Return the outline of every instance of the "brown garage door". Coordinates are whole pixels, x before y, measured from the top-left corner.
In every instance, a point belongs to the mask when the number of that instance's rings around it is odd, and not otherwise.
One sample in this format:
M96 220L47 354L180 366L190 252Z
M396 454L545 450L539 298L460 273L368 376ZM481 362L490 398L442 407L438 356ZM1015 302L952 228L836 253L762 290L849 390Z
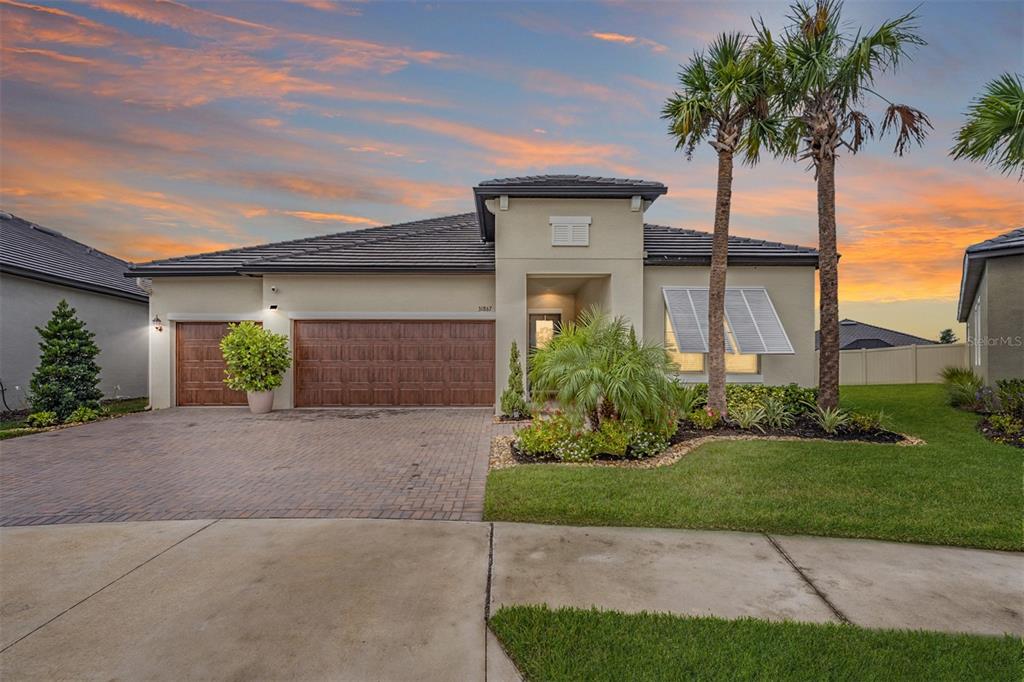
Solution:
M330 321L295 321L293 332L295 359L295 406L455 406L492 405L495 399L494 376L494 323L490 321L431 320L427 321L334 320Z
M193 406L244 405L247 401L245 392L229 390L223 382L225 375L225 364L219 346L220 339L227 333L227 322L179 322L175 324L176 348L176 403L180 406Z

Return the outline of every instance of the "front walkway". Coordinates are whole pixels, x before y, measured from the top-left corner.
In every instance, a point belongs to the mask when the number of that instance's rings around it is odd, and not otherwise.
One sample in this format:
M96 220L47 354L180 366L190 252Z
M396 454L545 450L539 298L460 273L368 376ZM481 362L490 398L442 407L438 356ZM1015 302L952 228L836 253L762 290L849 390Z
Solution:
M561 527L511 524L319 519L192 521L41 526L0 529L0 679L274 679L507 680L516 676L494 639L486 635L485 614L503 604L536 603L802 621L847 621L867 627L899 627L997 634L1024 634L1021 610L1024 554L866 541L709 531Z
M477 520L481 519L490 439L506 426L494 425L490 408L284 410L256 416L244 408L179 408L138 414L4 441L0 461L0 525L229 518L336 517Z

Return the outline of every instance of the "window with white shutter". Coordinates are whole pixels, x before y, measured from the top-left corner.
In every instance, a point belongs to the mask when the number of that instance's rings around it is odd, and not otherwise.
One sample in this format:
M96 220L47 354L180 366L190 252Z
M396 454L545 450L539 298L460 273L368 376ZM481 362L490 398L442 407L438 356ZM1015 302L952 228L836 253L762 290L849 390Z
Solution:
M548 219L551 226L552 246L589 246L589 227L592 219L588 216L552 216Z

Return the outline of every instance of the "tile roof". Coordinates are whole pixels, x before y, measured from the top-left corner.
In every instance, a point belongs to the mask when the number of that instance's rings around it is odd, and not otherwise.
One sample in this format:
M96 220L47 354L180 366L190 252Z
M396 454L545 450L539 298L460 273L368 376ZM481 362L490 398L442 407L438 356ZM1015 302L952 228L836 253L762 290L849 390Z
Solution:
M868 348L878 348L909 345L932 345L937 342L925 338L857 321L843 318L840 322L839 335L840 350ZM820 331L815 331L815 348L818 349L820 340Z
M6 212L0 212L0 271L40 280L141 301L148 301L148 293L133 280L125 277L130 264L65 236L55 230L37 225Z
M958 322L966 322L982 276L986 259L996 257L1024 254L1024 228L1017 228L1008 232L970 246L965 250L958 308Z
M653 190L666 189L663 183L639 179L612 178L596 176L587 176L567 174L550 174L547 175L521 176L486 180L478 183L480 187L508 186L525 187L600 188L629 188Z
M133 275L189 275L278 272L493 272L495 267L494 244L480 239L475 213L461 214L381 227L370 228L204 254L179 257L132 266ZM697 265L710 263L711 237L709 233L645 224L646 265ZM740 237L730 237L730 261L739 264L778 264L813 265L818 261L814 249Z
M645 223L644 244L646 254L645 265L701 265L710 264L713 237L712 233ZM729 263L738 265L749 264L769 264L817 265L817 251L813 248L730 235L729 240Z

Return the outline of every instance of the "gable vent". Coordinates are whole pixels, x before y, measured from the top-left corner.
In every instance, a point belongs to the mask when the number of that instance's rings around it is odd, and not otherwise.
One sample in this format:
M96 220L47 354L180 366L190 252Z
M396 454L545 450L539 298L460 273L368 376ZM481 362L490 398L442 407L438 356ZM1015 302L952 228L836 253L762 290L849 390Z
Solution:
M551 226L553 246L589 246L589 227L592 219L588 216L553 216L548 219Z

